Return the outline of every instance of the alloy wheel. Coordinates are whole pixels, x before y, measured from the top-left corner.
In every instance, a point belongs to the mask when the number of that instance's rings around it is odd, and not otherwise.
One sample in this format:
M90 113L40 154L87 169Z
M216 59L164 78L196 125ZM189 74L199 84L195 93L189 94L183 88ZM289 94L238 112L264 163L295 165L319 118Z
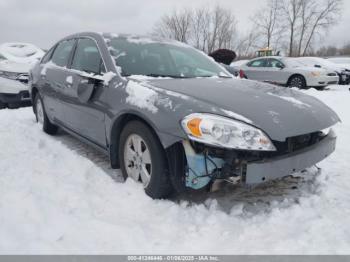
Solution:
M151 155L148 147L146 143L142 138L142 137L136 134L131 134L128 138L125 144L124 149L124 159L126 170L128 176L136 181L141 181L145 189L151 180L152 170L152 166Z
M299 77L294 77L290 82L290 87L304 88L303 87L303 80Z

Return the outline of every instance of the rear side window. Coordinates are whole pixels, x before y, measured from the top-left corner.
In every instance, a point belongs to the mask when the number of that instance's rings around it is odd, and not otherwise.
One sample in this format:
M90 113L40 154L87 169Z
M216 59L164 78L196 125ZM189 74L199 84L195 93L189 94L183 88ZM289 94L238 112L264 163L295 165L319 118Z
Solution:
M51 61L52 59L52 62L59 66L65 67L66 66L67 66L69 61L70 55L75 43L75 40L69 40L59 43L54 52Z
M261 59L253 61L248 64L249 67L266 67L267 65L266 66L267 62L266 59Z
M79 39L78 43L72 63L72 64L71 68L74 69L90 73L99 74L106 72L105 67L103 61L98 48L94 40L85 38L81 39Z

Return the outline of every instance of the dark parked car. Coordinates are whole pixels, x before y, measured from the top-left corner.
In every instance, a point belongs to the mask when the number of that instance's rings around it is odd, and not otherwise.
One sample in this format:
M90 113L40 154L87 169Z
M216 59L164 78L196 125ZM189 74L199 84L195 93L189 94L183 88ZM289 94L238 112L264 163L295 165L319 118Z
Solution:
M324 159L335 150L336 138L330 128L339 121L338 116L328 107L313 97L285 88L247 80L234 79L223 68L199 51L181 43L151 38L110 34L83 33L70 36L58 42L32 70L30 76L30 86L36 118L46 133L53 134L60 127L109 155L112 167L121 169L125 178L130 177L142 183L147 194L154 198L168 197L174 190L197 189L205 188L217 179L228 179L251 185L286 176L305 169Z

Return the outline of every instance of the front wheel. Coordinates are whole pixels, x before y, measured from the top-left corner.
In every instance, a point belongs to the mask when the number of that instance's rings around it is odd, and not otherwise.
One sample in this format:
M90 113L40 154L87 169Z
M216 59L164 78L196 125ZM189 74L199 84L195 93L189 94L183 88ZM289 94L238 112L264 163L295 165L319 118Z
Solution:
M295 75L297 76L294 76L290 79L288 83L288 87L295 87L301 89L305 89L306 87L306 81L304 77L300 75Z
M172 192L172 187L169 176L167 161L164 150L157 137L148 126L138 121L132 121L126 125L121 134L119 146L120 166L125 179L130 178L138 182L141 182L145 190L146 194L155 199L160 199L168 197Z
M36 117L36 121L39 123L43 130L45 132L48 134L53 135L57 133L58 129L59 128L55 125L51 123L46 114L46 112L44 106L43 101L39 94L38 93L35 97L34 102L34 110Z

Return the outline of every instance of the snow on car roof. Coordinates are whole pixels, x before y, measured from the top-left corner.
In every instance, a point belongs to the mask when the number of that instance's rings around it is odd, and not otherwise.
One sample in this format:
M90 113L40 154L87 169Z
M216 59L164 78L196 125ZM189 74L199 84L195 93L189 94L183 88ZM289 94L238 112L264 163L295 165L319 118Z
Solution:
M144 44L159 43L170 44L179 46L184 47L192 47L189 45L172 39L168 39L155 36L144 35L126 34L105 33L101 33L101 34L105 39L114 39L118 38L122 39L126 39L128 42L138 44Z

